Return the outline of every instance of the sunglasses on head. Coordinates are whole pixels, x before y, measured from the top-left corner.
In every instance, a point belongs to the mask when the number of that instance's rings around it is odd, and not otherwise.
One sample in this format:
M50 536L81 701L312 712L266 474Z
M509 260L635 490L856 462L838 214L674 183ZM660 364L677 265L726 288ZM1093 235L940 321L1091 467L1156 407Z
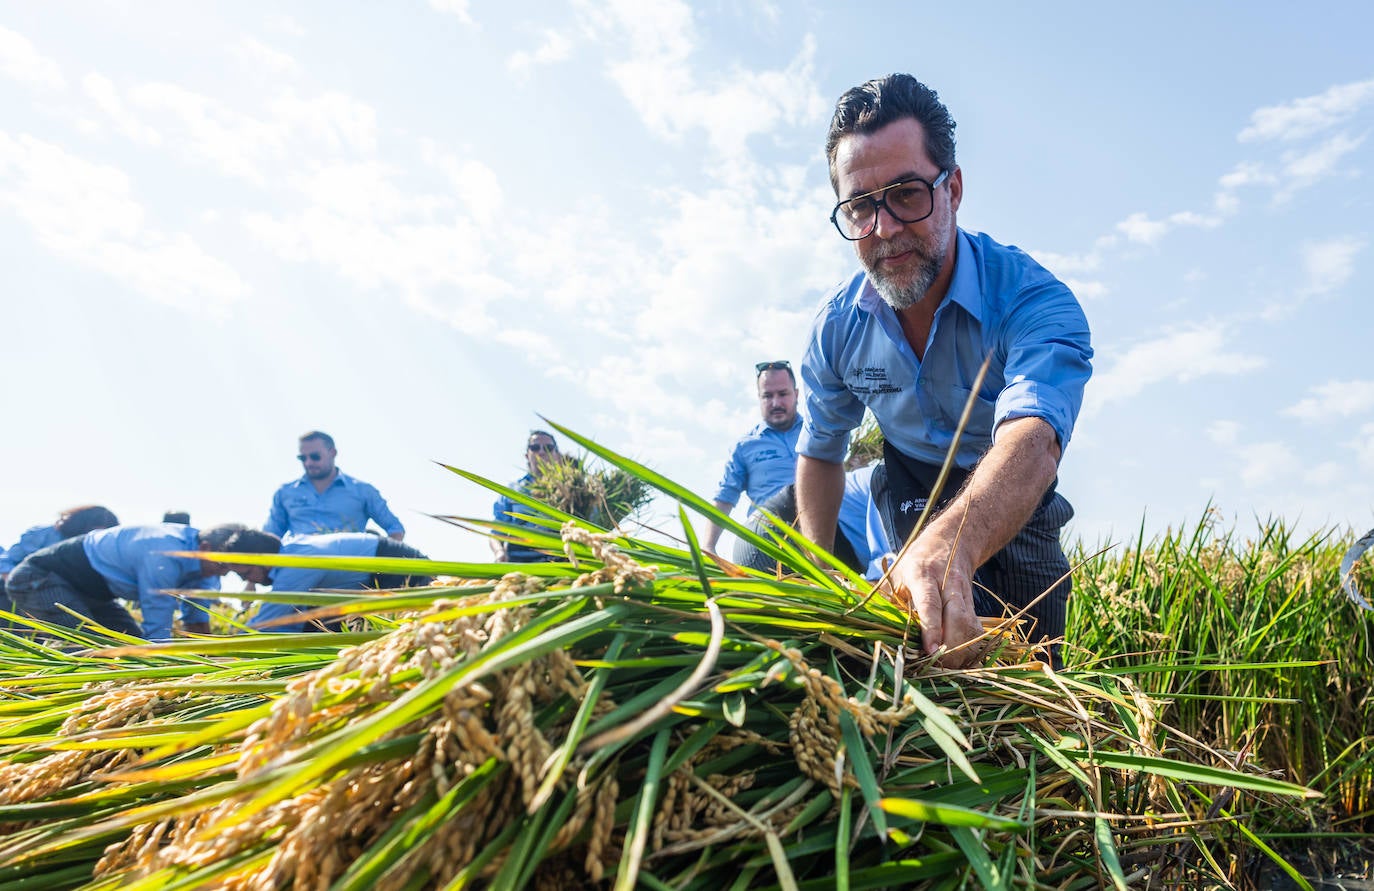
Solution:
M312 452L310 453L297 455L298 460L303 463L307 461L320 461L324 455L319 452Z
M536 453L542 452L547 453L553 453L558 451L558 447L554 444L532 443L528 445L528 451Z
M790 362L785 360L770 361L760 362L756 364L756 372L761 373L765 371L790 369Z

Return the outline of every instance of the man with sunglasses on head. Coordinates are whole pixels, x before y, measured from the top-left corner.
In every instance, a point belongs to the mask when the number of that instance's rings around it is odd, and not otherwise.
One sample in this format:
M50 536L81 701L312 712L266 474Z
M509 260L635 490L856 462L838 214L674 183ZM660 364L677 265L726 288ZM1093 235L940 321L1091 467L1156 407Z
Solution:
M390 538L400 542L404 537L404 527L375 487L341 472L335 466L336 449L333 438L326 433L314 429L300 437L298 458L305 471L300 478L282 485L274 495L269 517L262 529L284 539L296 536L340 532L364 532L369 520L376 522Z
M954 152L954 121L935 93L909 75L895 74L853 88L839 98L825 146L832 184L839 202L830 217L840 235L853 244L862 269L821 304L801 370L808 390L807 419L798 450L797 486L801 531L819 544L833 542L844 481L843 459L849 435L870 408L884 433L889 515L898 547L914 530L962 423L950 476L936 495L936 510L891 572L889 594L917 616L925 649L948 667L960 667L981 658L986 646L978 616L1025 610L1032 640L1062 638L1070 585L1059 533L1073 511L1056 489L1057 468L1079 412L1092 356L1088 323L1071 291L1022 251L956 226L964 180Z
M787 360L759 362L756 366L756 386L762 420L734 445L714 497L714 507L729 516L743 492L751 501L751 515L756 507L794 481L797 455L796 446L803 425L797 409L798 396L795 373ZM704 530L702 545L705 552L714 553L722 531L720 526L708 522ZM748 563L752 548L737 547L736 562Z
M532 430L528 436L525 457L528 472L509 487L527 495L531 485L546 467L567 460L561 453L553 434L543 430ZM489 542L497 562L547 562L557 559L553 555L516 543L490 538ZM504 494L496 500L493 510L494 519L546 533L548 529L528 520L534 512Z

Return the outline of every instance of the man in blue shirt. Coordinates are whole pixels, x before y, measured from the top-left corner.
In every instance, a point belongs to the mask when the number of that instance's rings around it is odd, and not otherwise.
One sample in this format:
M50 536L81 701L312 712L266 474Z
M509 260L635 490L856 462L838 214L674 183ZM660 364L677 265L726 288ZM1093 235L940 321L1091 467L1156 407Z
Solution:
M1092 354L1087 320L1070 290L1021 251L956 227L963 175L954 158L954 122L934 92L908 75L897 74L846 91L837 104L825 147L838 203L830 218L841 235L853 243L863 269L821 304L801 370L808 389L807 425L799 446L797 484L802 533L822 544L832 541L843 488L843 456L849 433L871 409L886 439L884 458L897 542L909 537L928 499L967 405L972 409L955 450L956 472L936 497L939 508L892 570L892 595L918 616L925 649L953 668L970 663L984 652L978 615L1028 608L1032 639L1063 637L1069 568L1057 536L1073 510L1055 490L1057 468L1080 409ZM977 381L985 357L990 360L985 380Z
M269 517L262 529L282 538L333 532L364 532L369 519L375 521L392 539L403 540L405 529L376 488L339 471L335 465L336 449L332 436L320 431L311 431L300 437L298 458L305 472L300 478L282 485L274 495Z
M528 436L525 454L527 473L519 479L510 484L511 488L528 495L531 485L542 472L543 467L568 460L561 452L553 435L545 430L532 430ZM556 559L554 555L517 543L491 538L489 542L497 562L548 562ZM496 500L493 506L493 515L496 520L548 533L546 528L530 521L530 509L503 495Z
M270 584L274 592L306 592L319 589L341 590L371 588L386 589L423 586L431 583L428 575L294 567L271 567L230 564L229 568L246 580L258 585ZM289 556L374 557L428 560L424 554L405 544L368 533L335 533L296 537L283 543L280 554ZM321 628L318 624L290 620L313 607L294 604L269 602L262 605L250 623L251 627L269 632L290 633Z
M714 499L714 506L727 515L732 512L742 493L747 494L751 502L750 517L756 507L795 480L796 446L803 425L797 409L798 396L795 375L788 361L770 361L756 364L756 384L762 422L734 444ZM704 531L702 546L707 553L714 553L722 531L718 525L709 522ZM741 544L736 549L736 562L747 564L751 562L753 549Z
M90 532L35 552L23 560L8 579L8 591L18 613L64 627L77 627L80 620L64 610L62 606L117 632L154 640L170 639L177 600L167 590L201 588L203 580L224 575L230 569L226 564L190 557L172 556L172 552L276 553L281 544L275 536L237 524L225 524L201 531L183 524L158 524L147 526L119 526ZM200 618L186 622L187 631L209 632L209 614L202 609ZM142 625L118 603L117 599L138 603L142 613Z

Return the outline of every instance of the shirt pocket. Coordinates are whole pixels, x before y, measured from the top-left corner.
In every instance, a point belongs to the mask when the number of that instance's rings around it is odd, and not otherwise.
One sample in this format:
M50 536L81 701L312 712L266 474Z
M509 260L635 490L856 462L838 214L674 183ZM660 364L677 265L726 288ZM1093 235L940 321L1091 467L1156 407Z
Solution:
M963 430L963 437L987 441L991 439L995 414L995 401L975 395L968 421ZM973 392L970 388L950 386L945 397L941 398L941 412L952 433L957 427Z

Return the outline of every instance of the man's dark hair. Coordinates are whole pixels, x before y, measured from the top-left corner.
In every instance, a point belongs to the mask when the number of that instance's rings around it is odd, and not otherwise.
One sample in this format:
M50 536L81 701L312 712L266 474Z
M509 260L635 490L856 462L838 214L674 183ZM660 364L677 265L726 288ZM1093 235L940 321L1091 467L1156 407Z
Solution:
M780 366L759 370L756 374L755 382L757 390L763 376L773 371L785 371L789 376L793 389L797 389L796 377L794 372L790 365L780 365Z
M162 522L183 525L190 525L190 517L189 512L181 511L168 511L163 514Z
M201 547L214 552L271 554L280 553L281 541L276 535L240 524L229 523L217 525L200 531L199 536Z
M826 141L826 152L832 187L837 189L835 158L838 143L845 136L871 134L900 119L910 117L918 121L924 133L926 153L940 170L953 170L956 164L954 131L956 124L936 92L907 74L896 73L874 79L847 91L838 99Z
M315 430L311 430L299 437L299 441L303 442L312 439L318 439L324 442L327 448L331 449L335 449L335 443L333 437L323 431Z
M84 505L63 510L54 526L61 538L66 539L82 535L95 530L116 527L119 522L115 514L107 508L97 505Z
M546 437L553 441L555 448L558 449L558 443L556 437L550 432L540 429L532 429L526 439L527 449L532 440L538 437Z

